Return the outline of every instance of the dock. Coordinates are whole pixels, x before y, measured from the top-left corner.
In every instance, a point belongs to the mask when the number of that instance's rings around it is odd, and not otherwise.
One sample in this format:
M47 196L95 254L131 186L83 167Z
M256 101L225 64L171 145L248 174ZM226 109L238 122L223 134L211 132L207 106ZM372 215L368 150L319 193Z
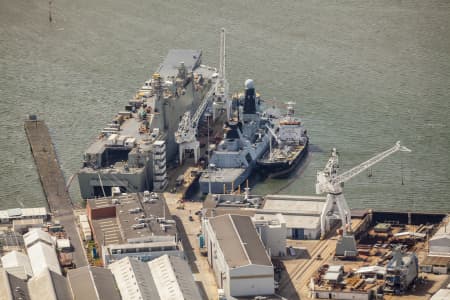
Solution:
M71 199L66 187L66 183L56 155L48 128L43 120L38 120L33 116L25 121L24 127L30 146L42 187L51 212L53 221L58 220L63 227L70 239L74 249L73 258L76 267L80 267L88 265L86 256L78 230Z

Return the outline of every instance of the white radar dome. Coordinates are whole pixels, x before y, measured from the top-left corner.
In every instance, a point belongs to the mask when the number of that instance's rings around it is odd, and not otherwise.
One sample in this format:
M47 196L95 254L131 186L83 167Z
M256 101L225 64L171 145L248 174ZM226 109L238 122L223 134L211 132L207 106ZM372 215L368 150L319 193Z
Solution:
M245 88L248 89L253 89L254 87L254 83L252 79L247 79L245 82Z

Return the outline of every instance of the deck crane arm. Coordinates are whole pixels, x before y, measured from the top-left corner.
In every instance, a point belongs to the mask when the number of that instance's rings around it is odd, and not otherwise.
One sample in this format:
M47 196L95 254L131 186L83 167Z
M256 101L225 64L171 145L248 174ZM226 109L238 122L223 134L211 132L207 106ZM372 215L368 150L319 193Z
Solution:
M221 29L220 38L220 49L219 60L220 58L219 65L219 77L221 80L225 80L225 76L226 72L225 73L226 54L225 50L226 50L225 46L226 44L226 38L225 29L223 28Z
M266 126L271 135L274 137L277 143L281 144L281 142L274 130L268 125L266 123Z
M383 160L389 156L399 151L406 152L411 152L410 149L400 144L400 141L397 141L395 145L391 148L387 150L376 155L368 160L337 176L335 178L332 183L335 184L339 184L347 181L374 165Z
M342 189L341 188L341 184L349 180L374 165L388 157L398 151L407 152L411 152L411 150L401 144L398 140L394 146L378 154L366 161L339 175L337 175L338 159L337 153L334 148L330 158L326 166L323 171L318 172L317 177L316 192L317 194L326 193L340 193Z

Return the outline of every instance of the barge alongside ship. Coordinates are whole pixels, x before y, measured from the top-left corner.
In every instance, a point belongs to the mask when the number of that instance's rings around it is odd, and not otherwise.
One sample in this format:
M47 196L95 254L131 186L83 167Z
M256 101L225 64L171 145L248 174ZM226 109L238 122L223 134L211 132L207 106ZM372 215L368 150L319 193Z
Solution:
M289 102L286 115L280 118L274 130L269 129L270 133L273 138L270 142L270 150L257 160L258 169L262 172L274 178L280 178L288 176L299 164L306 155L308 148L309 139L307 132L299 118L295 117L294 104L295 103Z

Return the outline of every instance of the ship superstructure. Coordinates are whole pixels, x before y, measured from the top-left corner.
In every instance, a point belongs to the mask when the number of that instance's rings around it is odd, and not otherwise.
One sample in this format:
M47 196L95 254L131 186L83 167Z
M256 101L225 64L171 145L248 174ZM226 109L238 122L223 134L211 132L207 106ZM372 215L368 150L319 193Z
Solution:
M90 198L98 196L110 196L112 186L120 187L123 192L141 192L145 190L163 190L167 185L166 162L175 159L178 148L174 135L185 112L195 113L200 105L205 105L205 98L215 86L217 69L201 65L202 52L198 50L170 50L159 70L139 89L134 98L128 101L124 111L119 112L101 132L99 136L89 147L85 152L83 166L78 173L80 191L83 198Z
M257 162L258 169L274 178L287 176L291 172L292 172L306 154L309 141L306 128L304 127L300 118L295 116L294 103L289 101L287 104L287 114L279 119L276 123L275 130L269 129L270 134L271 132L271 140L268 153L267 151Z
M224 139L220 142L212 153L209 163L208 170L203 173L200 178L200 188L203 193L220 193L236 189L240 185L249 177L256 164L256 160L266 151L269 144L269 137L267 133L267 126L271 126L270 119L264 116L259 111L259 101L254 87L253 80L248 79L245 83L245 96L237 99L235 116L224 124Z

